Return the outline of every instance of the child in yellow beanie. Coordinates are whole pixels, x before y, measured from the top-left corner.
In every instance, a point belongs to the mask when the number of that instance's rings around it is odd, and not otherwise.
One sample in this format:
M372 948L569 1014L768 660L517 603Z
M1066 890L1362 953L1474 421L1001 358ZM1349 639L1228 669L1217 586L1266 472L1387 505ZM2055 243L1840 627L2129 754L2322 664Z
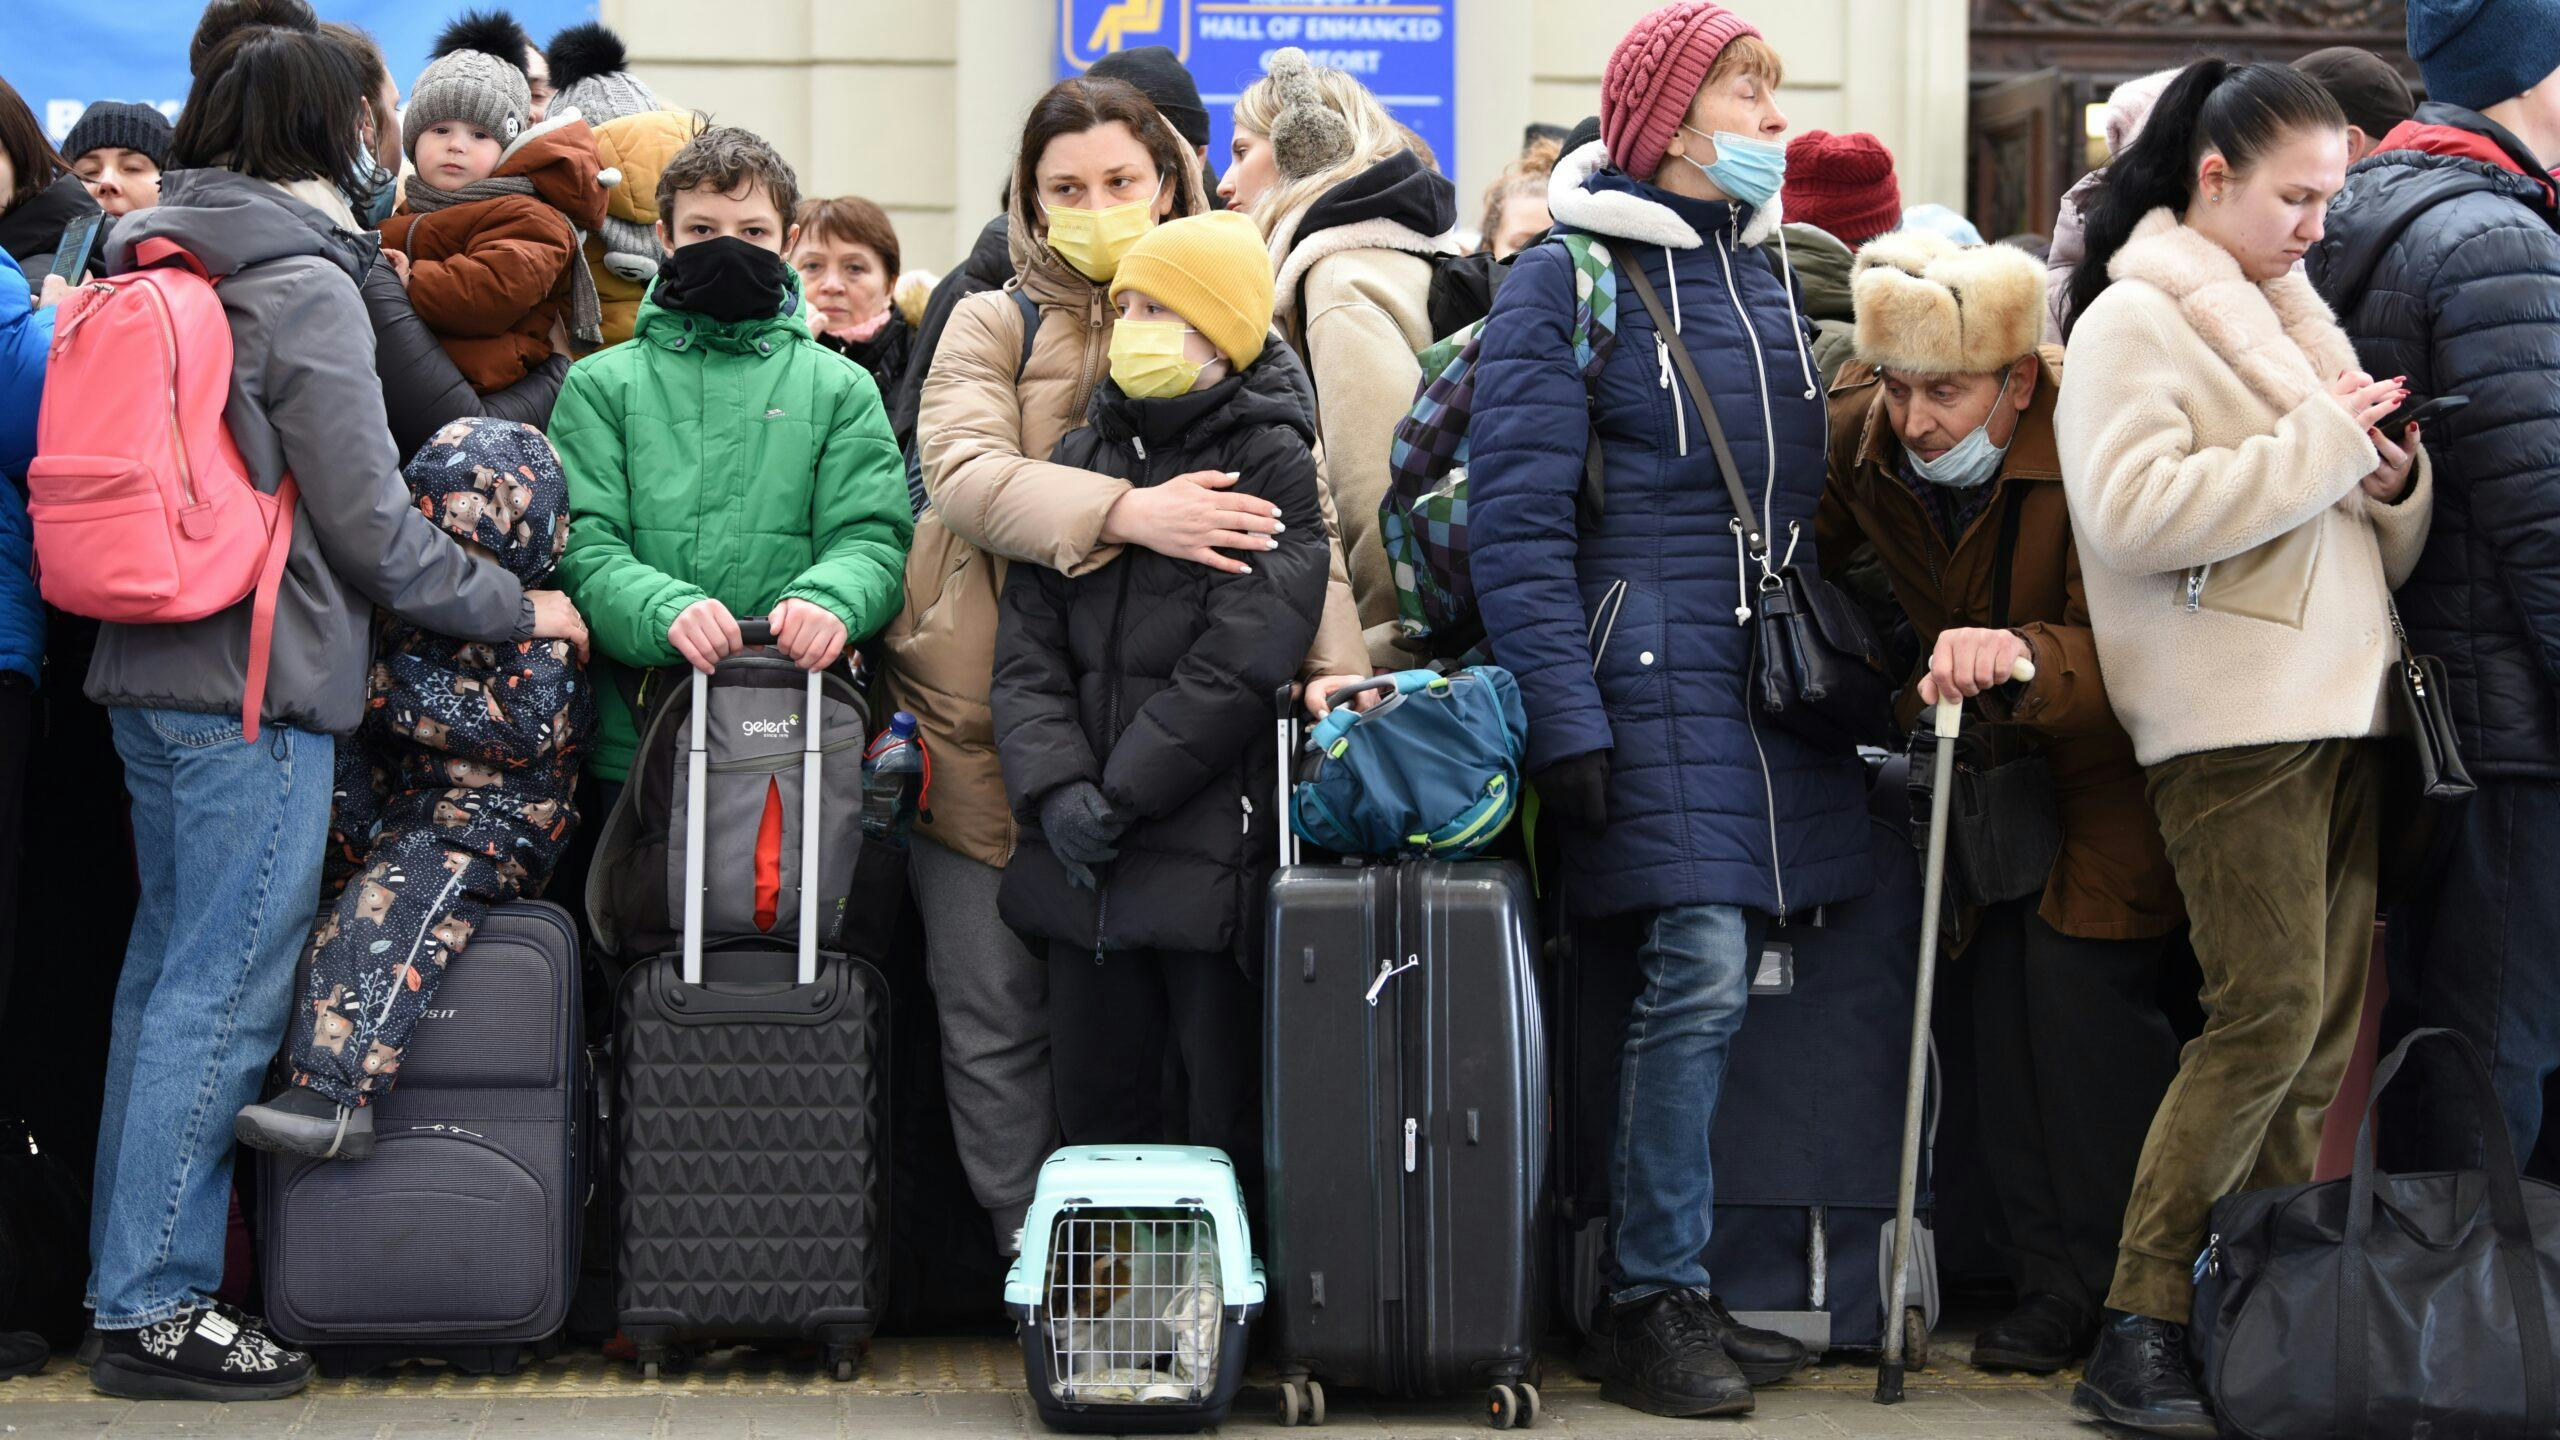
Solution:
M1326 589L1329 552L1320 510L1311 421L1300 405L1288 351L1269 344L1273 275L1260 231L1240 213L1215 213L1170 221L1147 233L1122 260L1111 290L1120 315L1087 420L1057 445L1053 461L1148 486L1200 471L1234 474L1234 488L1278 505L1283 531L1182 560L1134 546L1074 577L1016 560L1003 593L992 701L1006 788L1023 834L1000 891L1003 918L1019 932L1049 939L1052 1075L1067 1143L1131 1143L1177 1136L1226 1150L1250 1195L1260 1194L1258 997L1239 960L1258 943L1260 900L1275 853L1271 695L1295 676L1313 640ZM1187 1076L1188 1114L1162 1114L1167 1045L1176 1046Z

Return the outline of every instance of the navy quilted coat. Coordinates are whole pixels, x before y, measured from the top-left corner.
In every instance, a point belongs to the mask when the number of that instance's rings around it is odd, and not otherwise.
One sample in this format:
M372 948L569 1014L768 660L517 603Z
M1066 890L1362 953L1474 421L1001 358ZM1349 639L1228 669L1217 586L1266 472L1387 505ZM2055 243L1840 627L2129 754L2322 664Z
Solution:
M1485 328L1471 441L1470 522L1474 577L1495 658L1518 678L1530 720L1530 771L1594 750L1612 751L1606 831L1566 834L1567 892L1577 910L1592 915L1727 903L1782 915L1864 895L1872 881L1860 762L1751 721L1743 697L1750 638L1735 614L1747 590L1727 491L1691 403L1631 286L1618 286L1617 344L1588 389L1573 360L1574 267L1561 244L1542 244L1519 256ZM1621 266L1642 265L1711 392L1741 475L1782 554L1795 534L1797 563L1810 563L1828 427L1806 331L1758 242L1776 230L1777 213L1682 198L1607 169L1601 147L1588 145L1558 164L1549 199L1560 232L1577 229L1603 238ZM1577 524L1589 406L1604 452L1605 513L1595 526Z
M2430 102L2354 170L2306 267L2374 375L2406 375L2417 396L2466 396L2471 404L2428 430L2437 501L2425 552L2397 600L2415 648L2443 660L2465 761L2481 779L2560 779L2560 213L2550 180L2518 140L2475 112Z

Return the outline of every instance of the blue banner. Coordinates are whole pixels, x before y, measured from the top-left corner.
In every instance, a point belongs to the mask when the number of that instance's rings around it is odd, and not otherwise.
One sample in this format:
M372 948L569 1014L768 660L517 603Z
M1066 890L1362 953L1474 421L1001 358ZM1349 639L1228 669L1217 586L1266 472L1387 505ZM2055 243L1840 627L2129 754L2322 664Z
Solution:
M150 103L175 119L189 87L187 47L204 7L202 0L0 0L0 73L31 106L50 139L59 143L88 103L105 98ZM469 5L463 0L314 0L322 19L348 22L368 30L381 44L394 81L404 94L426 63L434 35ZM507 0L506 7L540 45L564 25L597 18L597 0Z
M1300 46L1317 62L1352 74L1431 147L1442 173L1455 174L1455 0L1059 0L1059 76L1070 77L1114 50L1165 44L1189 67L1211 116L1211 163L1222 172L1227 166L1235 100L1263 73L1269 53L1284 46Z

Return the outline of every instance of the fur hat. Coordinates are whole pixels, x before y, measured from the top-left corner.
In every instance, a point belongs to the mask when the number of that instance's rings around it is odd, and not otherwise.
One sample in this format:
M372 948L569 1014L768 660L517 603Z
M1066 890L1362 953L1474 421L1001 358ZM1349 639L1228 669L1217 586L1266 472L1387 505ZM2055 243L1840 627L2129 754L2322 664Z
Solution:
M1284 180L1316 175L1349 156L1354 139L1348 122L1329 107L1314 80L1315 67L1303 49L1289 45L1272 53L1265 71L1280 107L1271 136L1276 167Z
M599 22L584 22L567 27L553 36L545 51L555 89L553 108L572 107L592 125L600 125L624 116L663 109L653 91L629 71L626 47L617 34Z
M2023 250L1999 245L1960 247L1935 233L1904 231L1877 237L1859 251L1851 279L1857 357L1880 367L1923 374L1985 374L1999 371L2038 349L2044 329L2045 269Z

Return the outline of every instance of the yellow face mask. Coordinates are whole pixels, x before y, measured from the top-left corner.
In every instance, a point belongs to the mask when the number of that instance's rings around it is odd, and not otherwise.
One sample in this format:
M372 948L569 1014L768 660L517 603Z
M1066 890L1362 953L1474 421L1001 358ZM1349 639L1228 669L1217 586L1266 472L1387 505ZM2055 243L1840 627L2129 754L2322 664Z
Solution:
M1178 321L1123 320L1116 322L1109 346L1110 375L1124 393L1134 399L1168 398L1190 392L1208 362L1190 359L1184 354L1185 337L1193 331Z
M1147 199L1100 209L1042 207L1048 226L1048 243L1054 251L1087 278L1100 284L1112 280L1123 257L1155 224L1154 207L1164 188L1161 181L1157 193Z

